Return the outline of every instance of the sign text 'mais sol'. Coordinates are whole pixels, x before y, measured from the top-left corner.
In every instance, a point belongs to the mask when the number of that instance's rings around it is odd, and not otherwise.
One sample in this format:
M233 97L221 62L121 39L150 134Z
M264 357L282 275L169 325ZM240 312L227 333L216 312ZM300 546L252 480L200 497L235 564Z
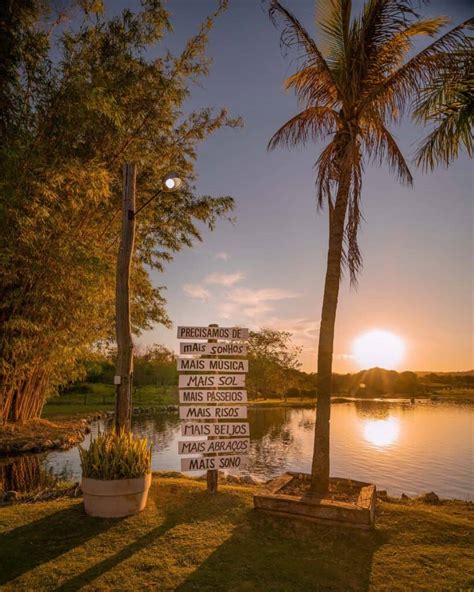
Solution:
M245 386L245 374L231 375L213 375L203 374L201 375L180 375L178 384L179 388L240 388Z
M211 457L189 458L181 458L181 471L193 471L216 470L220 470L236 468L241 468L246 465L248 456L233 455L229 456Z
M235 340L244 340L248 339L249 335L248 329L236 327L214 327L208 326L198 327L200 326L193 327L179 326L177 332L177 339L203 339L207 340L212 339Z

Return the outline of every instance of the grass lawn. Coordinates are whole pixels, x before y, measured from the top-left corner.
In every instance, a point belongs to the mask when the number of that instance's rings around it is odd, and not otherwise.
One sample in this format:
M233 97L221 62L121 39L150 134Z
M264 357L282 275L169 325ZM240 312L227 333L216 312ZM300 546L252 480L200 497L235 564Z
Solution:
M155 477L146 510L141 514L121 520L101 520L85 516L79 498L44 503L11 505L0 509L0 589L4 591L151 590L260 592L437 591L466 591L474 585L470 506L460 502L451 502L437 507L414 503L384 503L380 505L377 530L371 533L343 530L259 514L252 509L253 488L231 485L221 486L218 496L208 496L204 483L184 478Z
M96 413L100 411L112 411L114 408L114 389L113 385L98 383L86 383L84 392L77 392L69 394L65 394L52 399L45 405L42 415L43 418L48 418L56 416L86 415ZM137 387L133 395L133 404L137 407L158 407L162 405L166 405L177 404L177 387L173 386L144 386L142 387Z

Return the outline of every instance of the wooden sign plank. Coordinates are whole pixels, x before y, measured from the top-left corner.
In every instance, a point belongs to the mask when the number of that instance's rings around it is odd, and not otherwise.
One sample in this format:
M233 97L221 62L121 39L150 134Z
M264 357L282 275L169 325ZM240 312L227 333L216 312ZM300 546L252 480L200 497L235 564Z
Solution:
M232 387L240 388L245 386L245 374L231 375L202 374L200 375L179 375L179 388L234 388Z
M215 359L193 358L178 358L177 363L177 369L181 372L192 371L223 372L244 373L248 372L248 360L232 359Z
M247 407L242 405L230 406L220 406L208 407L200 405L195 406L180 406L179 411L179 419L247 419Z
M180 354L197 355L209 355L232 356L243 356L247 355L247 345L242 343L237 343L233 342L225 343L187 342L180 342Z
M216 436L225 437L246 437L250 435L248 422L236 422L214 423L199 423L183 422L181 425L181 435L191 437L203 436L212 437Z
M213 470L236 469L243 468L247 463L248 457L241 455L230 455L232 456L209 457L187 458L181 458L181 471L198 471Z
M222 454L235 453L237 452L243 454L248 453L250 448L250 438L241 438L237 439L202 440L194 440L178 441L178 454L183 455L213 453Z
M247 403L247 390L206 390L181 389L179 392L179 403Z
M235 340L247 340L249 336L249 330L244 328L234 327L195 326L180 326L177 330L177 339L200 339L207 340L212 339Z

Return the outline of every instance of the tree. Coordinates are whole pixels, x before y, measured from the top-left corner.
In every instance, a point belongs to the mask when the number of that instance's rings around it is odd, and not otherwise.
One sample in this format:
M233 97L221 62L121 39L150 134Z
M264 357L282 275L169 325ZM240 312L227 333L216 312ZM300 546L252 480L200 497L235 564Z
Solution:
M226 217L234 205L231 197L196 196L193 185L197 145L220 127L240 124L223 110L202 109L187 114L183 112L192 85L208 73L209 61L205 54L208 35L223 6L210 16L177 56L158 46L171 27L169 16L159 0L144 0L140 11L123 10L118 16L107 18L101 0L70 2L75 22L68 21L68 13L54 15L41 0L23 3L10 0L2 4L2 27L10 34L0 46L1 105L0 122L0 324L0 409L3 422L28 419L39 415L46 398L80 375L79 362L94 343L114 340L114 273L118 244L122 161L139 162L138 207L147 201L161 185L163 176L172 169L185 181L179 192L159 195L137 218L136 253L132 265L132 324L135 335L155 323L169 324L162 289L151 285L149 269L161 270L177 251L201 239L200 222L212 229L219 218ZM148 60L145 49L153 45L156 57Z
M297 71L286 80L286 88L293 90L304 109L282 126L270 140L269 148L305 144L309 141L328 140L315 163L318 207L329 206L329 241L318 349L318 394L311 491L322 495L328 490L329 470L330 403L334 332L341 274L344 266L348 267L352 285L356 283L362 260L357 240L361 211L360 203L364 165L366 161L385 162L402 183L412 185L412 174L394 138L387 127L390 122L397 121L422 83L427 81L435 68L439 69L450 60L449 50L465 38L463 30L466 24L460 25L408 60L414 36L425 35L433 36L448 20L444 17L419 19L409 0L368 0L359 16L352 15L351 0L322 0L318 4L319 38L314 40L294 15L277 0L271 0L269 8L270 17L283 23L281 43L284 48L298 50L299 64Z
M474 69L473 48L471 44L467 46L464 39L460 39L457 48L453 50L451 58L446 61L446 66L440 69L435 70L432 79L424 86L415 103L414 118L417 123L433 124L433 129L422 142L417 153L417 164L424 168L433 170L436 166L442 164L448 167L458 156L463 146L470 158L473 153L474 101ZM469 27L474 29L474 19L468 22Z

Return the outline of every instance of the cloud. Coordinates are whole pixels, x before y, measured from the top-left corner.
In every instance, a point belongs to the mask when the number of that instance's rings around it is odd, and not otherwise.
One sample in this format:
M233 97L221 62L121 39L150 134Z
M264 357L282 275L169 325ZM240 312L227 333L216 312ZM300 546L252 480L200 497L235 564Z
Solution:
M335 359L342 360L354 360L355 358L355 356L351 354L341 353L335 353L334 356Z
M244 316L252 320L256 325L263 315L273 310L273 306L270 303L290 298L296 298L299 294L287 290L271 288L257 289L257 290L246 288L235 288L227 293L225 299L218 307L219 317L229 319Z
M202 286L198 284L183 284L183 290L186 295L194 299L205 301L209 299L211 295L209 291Z
M229 254L225 252L219 252L214 255L215 259L219 260L226 261L229 259Z
M228 274L222 273L213 273L206 277L204 281L208 284L213 284L228 287L232 286L240 281L244 278L244 274L241 272L237 272Z
M315 344L318 336L319 328L319 322L311 319L303 318L291 318L287 319L271 318L267 318L262 325L274 328L278 330L290 332L295 340L302 344L308 343Z

